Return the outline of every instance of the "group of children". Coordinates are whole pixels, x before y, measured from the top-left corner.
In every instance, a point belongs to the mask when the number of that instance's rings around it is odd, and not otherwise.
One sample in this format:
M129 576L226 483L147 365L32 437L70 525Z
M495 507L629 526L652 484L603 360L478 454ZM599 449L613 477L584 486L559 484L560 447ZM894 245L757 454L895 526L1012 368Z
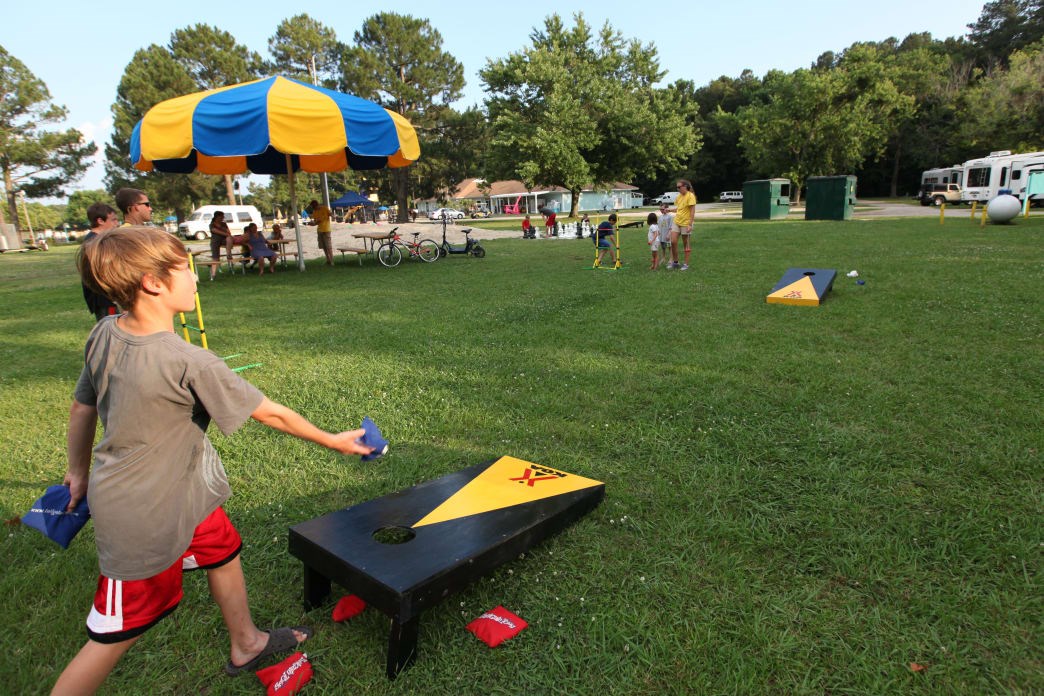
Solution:
M671 245L671 230L674 218L667 205L663 203L660 207L659 213L649 213L647 218L648 232L647 240L651 251L651 261L650 270L655 270L667 264Z

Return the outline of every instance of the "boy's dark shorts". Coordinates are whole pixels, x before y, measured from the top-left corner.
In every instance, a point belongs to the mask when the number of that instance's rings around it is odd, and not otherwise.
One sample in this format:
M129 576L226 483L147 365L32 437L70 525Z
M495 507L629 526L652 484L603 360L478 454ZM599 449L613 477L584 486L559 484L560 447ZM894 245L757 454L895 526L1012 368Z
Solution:
M101 643L117 643L141 635L173 611L183 597L182 576L185 570L217 568L230 562L239 554L242 544L240 536L220 506L197 527L189 547L178 561L157 575L141 580L115 580L100 574L92 608L86 621L88 637Z

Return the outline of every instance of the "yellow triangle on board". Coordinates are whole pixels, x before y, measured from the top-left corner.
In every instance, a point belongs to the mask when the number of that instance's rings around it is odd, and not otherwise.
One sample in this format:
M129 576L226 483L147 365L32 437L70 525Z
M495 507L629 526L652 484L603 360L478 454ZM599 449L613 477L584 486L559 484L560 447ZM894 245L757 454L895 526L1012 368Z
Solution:
M776 303L796 305L820 305L820 299L809 276L804 276L798 280L773 292L766 297L767 303Z
M556 496L600 485L601 482L546 467L505 455L496 461L412 527L417 527L460 518Z

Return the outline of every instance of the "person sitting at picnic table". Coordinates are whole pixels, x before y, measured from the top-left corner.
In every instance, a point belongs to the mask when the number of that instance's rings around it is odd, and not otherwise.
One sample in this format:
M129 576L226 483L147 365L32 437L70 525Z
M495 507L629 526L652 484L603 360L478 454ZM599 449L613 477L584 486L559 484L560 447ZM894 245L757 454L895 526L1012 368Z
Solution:
M278 223L274 223L272 227L272 232L269 238L269 241L276 241L283 240L284 238L281 225ZM278 252L279 250L277 244L269 244L268 247L274 251Z
M260 233L256 224L251 223L246 226L245 230L250 251L250 256L258 265L259 275L264 275L264 259L268 258L269 264L269 273L275 273L276 253L270 248L264 236Z

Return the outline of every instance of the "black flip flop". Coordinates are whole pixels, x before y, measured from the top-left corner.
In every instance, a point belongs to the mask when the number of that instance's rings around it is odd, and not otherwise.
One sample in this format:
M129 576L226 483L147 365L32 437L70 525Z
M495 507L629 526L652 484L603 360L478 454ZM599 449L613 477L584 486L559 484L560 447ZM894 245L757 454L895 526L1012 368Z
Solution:
M296 649L303 641L299 642L294 634L294 630L304 635L307 640L311 635L311 628L303 626L296 627L283 627L268 632L269 636L268 642L262 651L248 662L240 666L234 665L230 660L223 669L228 676L235 676L245 671L255 671L259 667L263 660L275 654Z

